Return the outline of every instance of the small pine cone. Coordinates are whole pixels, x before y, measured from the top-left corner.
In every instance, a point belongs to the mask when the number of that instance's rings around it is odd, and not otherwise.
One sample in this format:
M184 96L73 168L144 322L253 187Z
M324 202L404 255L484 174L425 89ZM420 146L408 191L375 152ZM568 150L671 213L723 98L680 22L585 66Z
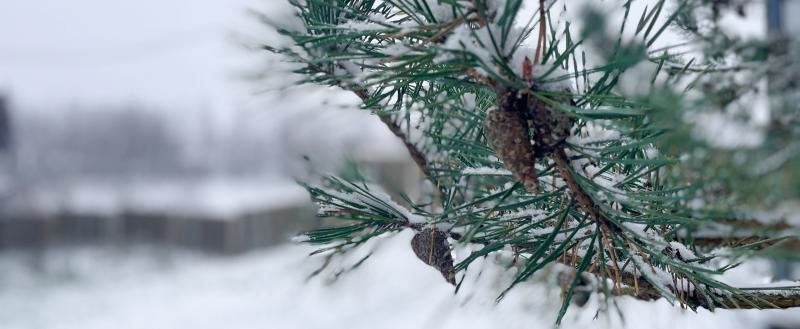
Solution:
M450 253L450 247L447 241L447 234L435 228L426 228L414 236L411 241L411 245L414 252L424 263L437 269L450 284L455 284L455 271L452 257Z
M535 169L536 158L534 153L534 149L530 141L528 122L523 112L501 108L489 111L484 122L484 134L489 144L506 167L525 187L529 192L535 193L539 192L538 181L538 175Z

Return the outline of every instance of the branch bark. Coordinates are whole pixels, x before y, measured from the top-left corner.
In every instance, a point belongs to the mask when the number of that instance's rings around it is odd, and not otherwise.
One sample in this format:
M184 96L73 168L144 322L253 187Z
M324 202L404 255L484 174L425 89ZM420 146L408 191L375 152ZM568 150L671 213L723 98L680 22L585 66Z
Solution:
M716 294L715 298L721 302L710 305L708 300L701 296L684 292L683 294L678 290L670 286L670 290L678 296L683 296L682 303L694 309L698 307L709 309L719 308L726 309L779 309L800 307L800 291L793 291L792 293L778 292L773 293L763 292L757 292L749 293L747 297L747 301L740 299L735 299L730 296L722 294ZM629 273L624 273L621 277L621 282L629 287L629 289L625 289L623 295L629 295L638 299L645 300L654 300L663 298L657 289L648 282ZM638 286L638 290L633 288ZM599 273L592 273L596 275Z

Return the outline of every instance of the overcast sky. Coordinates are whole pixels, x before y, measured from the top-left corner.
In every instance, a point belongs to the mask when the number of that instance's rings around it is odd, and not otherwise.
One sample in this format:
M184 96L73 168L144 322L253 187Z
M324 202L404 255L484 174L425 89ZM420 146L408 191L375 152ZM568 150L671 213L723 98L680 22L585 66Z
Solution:
M244 93L241 82L237 85L234 73L242 69L242 55L230 40L231 31L243 30L251 18L244 14L246 7L258 5L272 11L286 3L276 0L0 0L0 92L10 93L15 103L22 105L80 104L104 102L135 102L171 108L184 108L201 106L217 108L234 106ZM760 17L765 14L756 12L753 16Z
M258 0L23 0L0 0L0 91L11 95L15 103L25 107L67 104L134 102L173 108L204 106L228 106L235 101L231 95L237 53L228 35L238 23L248 18L243 14L247 4Z

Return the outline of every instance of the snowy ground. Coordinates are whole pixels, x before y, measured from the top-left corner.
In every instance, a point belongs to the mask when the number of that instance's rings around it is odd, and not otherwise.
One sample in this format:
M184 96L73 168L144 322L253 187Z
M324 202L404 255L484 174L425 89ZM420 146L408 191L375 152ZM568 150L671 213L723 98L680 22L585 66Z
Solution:
M550 328L558 306L558 292L540 281L522 286L495 307L491 301L500 287L497 282L509 274L486 269L481 277L468 276L464 290L456 296L436 271L419 262L408 248L411 232L404 232L380 244L372 258L362 266L333 280L329 274L307 281L306 277L321 260L306 258L307 247L285 246L236 258L220 258L143 247L126 250L75 249L52 251L32 256L6 252L0 255L0 329L59 328L194 328L438 328ZM800 310L692 312L672 307L664 301L647 303L625 298L618 302L625 315L625 328L767 328L767 323L783 323L787 329L800 327ZM599 304L593 299L584 309L573 308L566 316L564 328L582 328L590 326L618 328L623 326L617 318L602 317L592 321Z

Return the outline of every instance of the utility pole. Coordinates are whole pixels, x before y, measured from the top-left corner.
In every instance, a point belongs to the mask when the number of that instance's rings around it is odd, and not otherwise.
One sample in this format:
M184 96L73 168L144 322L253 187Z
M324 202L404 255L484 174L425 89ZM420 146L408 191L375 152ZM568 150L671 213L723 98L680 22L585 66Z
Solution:
M7 99L0 93L0 210L2 210L2 201L10 192L16 178L16 163L13 151L10 110Z
M11 119L10 116L7 99L2 95L0 95L0 159L10 157L12 145Z

